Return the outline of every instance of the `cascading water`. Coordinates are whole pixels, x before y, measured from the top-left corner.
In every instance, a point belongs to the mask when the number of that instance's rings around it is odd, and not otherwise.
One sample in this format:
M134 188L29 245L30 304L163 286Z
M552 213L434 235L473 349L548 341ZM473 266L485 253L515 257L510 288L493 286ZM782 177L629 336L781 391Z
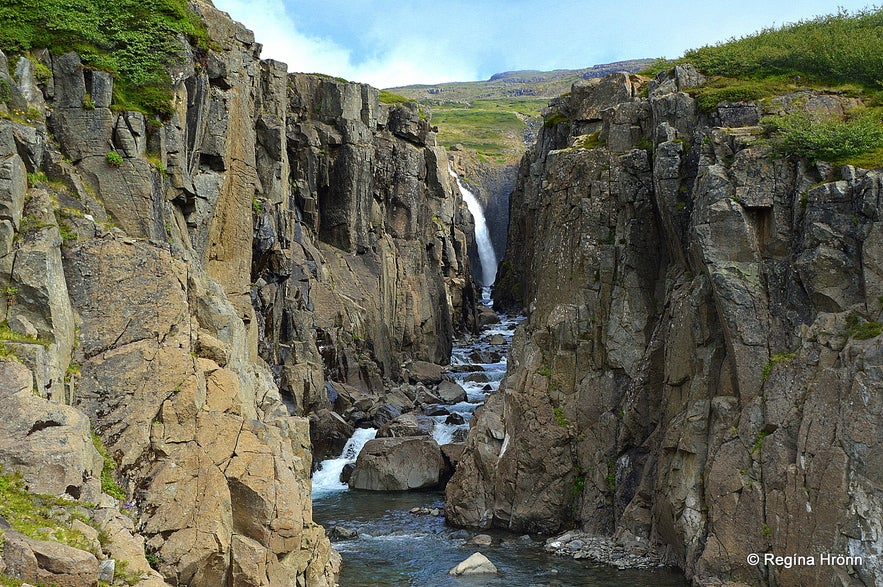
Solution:
M449 173L456 181L467 207L472 215L475 223L475 236L482 272L482 285L488 287L493 285L497 269L497 260L490 237L484 213L476 197L463 183L460 178L453 170L449 168Z
M340 481L341 473L346 465L355 462L360 451L367 442L375 437L377 430L373 428L357 429L344 447L340 457L326 460L321 463L321 468L314 473L312 483L312 489L313 497L319 497L328 494L348 490L348 485Z

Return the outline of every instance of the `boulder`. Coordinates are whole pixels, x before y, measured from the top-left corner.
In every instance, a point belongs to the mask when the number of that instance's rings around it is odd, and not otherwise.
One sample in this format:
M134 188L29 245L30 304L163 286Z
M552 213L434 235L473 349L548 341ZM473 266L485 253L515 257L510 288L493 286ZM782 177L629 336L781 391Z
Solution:
M427 385L435 385L441 382L443 378L443 369L441 365L424 361L414 361L411 365L409 370L411 382L418 382Z
M490 574L497 574L498 570L494 564L485 556L478 551L450 570L449 574L455 576L462 576Z
M461 402L466 400L466 392L463 387L452 381L444 380L438 385L437 392L438 396L444 403L451 404Z
M434 421L430 417L408 413L400 416L388 422L379 428L376 436L377 438L398 437L431 436L434 425Z
M3 533L5 539L2 552L2 561L5 565L5 574L26 581L42 584L52 584L61 587L78 587L97 584L99 569L99 563L95 556L88 552L59 543L37 540L8 529Z
M350 488L380 491L399 491L434 487L438 484L444 470L444 461L438 444L431 437L409 437L405 438L380 438L372 440L365 444L357 459L355 469L349 481Z

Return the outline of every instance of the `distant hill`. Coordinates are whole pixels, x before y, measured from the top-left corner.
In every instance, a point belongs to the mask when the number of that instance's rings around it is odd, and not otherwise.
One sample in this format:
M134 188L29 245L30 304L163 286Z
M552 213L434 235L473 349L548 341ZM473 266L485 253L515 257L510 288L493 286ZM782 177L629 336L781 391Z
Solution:
M544 71L525 70L497 73L486 81L457 82L429 85L417 85L389 88L389 91L428 106L432 113L432 122L439 127L438 142L449 148L458 144L477 152L479 156L499 164L511 164L520 159L526 145L532 143L541 120L540 113L550 99L570 91L572 84L578 80L605 76L616 71L638 72L653 63L653 59L639 59L599 65L584 69Z

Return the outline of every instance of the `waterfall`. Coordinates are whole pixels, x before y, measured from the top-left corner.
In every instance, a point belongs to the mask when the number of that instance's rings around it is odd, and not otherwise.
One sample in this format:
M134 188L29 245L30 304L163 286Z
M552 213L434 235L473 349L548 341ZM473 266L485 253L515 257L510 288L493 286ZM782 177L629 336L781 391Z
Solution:
M349 485L340 482L340 476L345 466L350 463L354 463L363 446L376 435L377 430L372 428L366 429L357 429L354 434L347 442L339 458L326 460L321 463L320 469L313 474L312 484L314 497L347 490Z
M464 185L459 177L453 170L449 169L450 175L454 177L469 211L473 216L475 227L475 236L482 272L481 286L489 287L493 285L497 269L497 259L491 241L484 213L475 195Z

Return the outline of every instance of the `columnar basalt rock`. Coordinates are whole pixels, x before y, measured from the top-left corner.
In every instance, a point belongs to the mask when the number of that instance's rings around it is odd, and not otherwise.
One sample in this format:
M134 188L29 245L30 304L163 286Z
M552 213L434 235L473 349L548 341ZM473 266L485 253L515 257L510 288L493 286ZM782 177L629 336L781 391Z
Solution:
M29 112L24 120L0 119L0 309L11 332L1 350L21 360L1 372L13 410L0 438L0 466L21 472L30 489L104 503L94 523L120 538L110 556L133 555L132 568L146 569L146 553L168 583L180 585L333 585L340 560L311 514L309 413L328 406L335 385L376 395L427 362L433 367L448 360L453 337L472 314L473 295L466 252L468 237L459 226L469 217L447 172L447 159L417 105L382 105L375 88L316 76L288 75L285 64L262 60L252 33L204 0L192 4L212 39L211 48L191 47L182 38L180 59L170 68L175 102L167 119L111 108L114 78L87 68L76 53L52 56L38 51L9 70L2 54L0 76L16 70L3 111ZM102 461L92 444L89 421L113 460L135 527L125 528L110 496L101 493ZM36 81L32 70L39 61L52 76ZM50 458L45 456L64 443L73 448Z
M878 584L883 574L878 544L883 506L879 494L880 410L880 338L879 171L817 165L776 155L761 139L760 115L797 108L847 108L853 99L824 93L773 99L767 103L721 104L713 113L700 112L688 91L705 81L688 65L649 80L623 74L580 85L552 105L537 144L523 159L511 209L509 244L497 282L495 302L505 309L525 308L530 320L517 334L502 389L475 416L464 455L447 490L446 513L454 524L548 532L572 527L629 541L638 536L699 581L736 580L754 584ZM862 566L753 567L745 560L749 552L850 554L864 558Z

